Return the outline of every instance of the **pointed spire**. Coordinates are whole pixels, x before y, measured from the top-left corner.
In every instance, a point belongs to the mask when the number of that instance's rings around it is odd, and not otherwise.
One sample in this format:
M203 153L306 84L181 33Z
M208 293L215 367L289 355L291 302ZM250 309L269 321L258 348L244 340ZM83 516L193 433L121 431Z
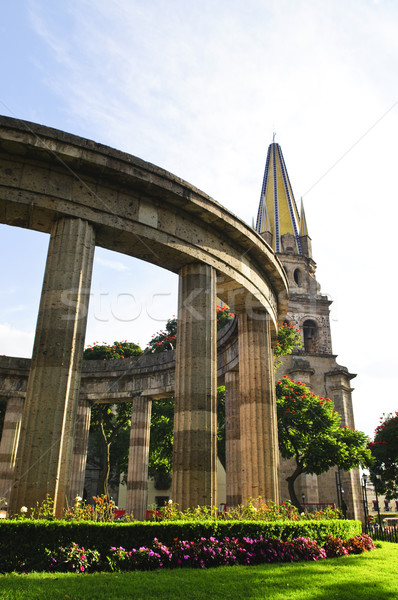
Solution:
M272 243L273 247L276 252L283 252L281 237L287 233L293 235L296 243L296 249L297 253L301 254L301 248L299 236L300 218L281 149L278 143L273 140L268 149L256 225L256 231L261 234L269 231L272 235ZM275 139L275 132L272 138Z
M301 197L300 218L300 229L299 234L300 238L301 250L302 254L307 257L312 258L312 249L311 238L309 237L307 224L305 215L303 201Z
M301 196L300 216L300 226L299 235L300 237L304 236L308 236L308 229L305 215L303 201L302 197Z

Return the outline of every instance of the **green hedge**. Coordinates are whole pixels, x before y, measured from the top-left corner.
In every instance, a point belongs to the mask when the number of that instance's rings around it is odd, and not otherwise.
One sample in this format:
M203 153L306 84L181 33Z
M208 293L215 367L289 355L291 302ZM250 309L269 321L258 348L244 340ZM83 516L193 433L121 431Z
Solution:
M15 521L3 520L0 523L0 572L19 571L46 570L48 563L44 548L55 550L61 546L70 545L73 541L86 548L96 549L104 556L111 546L121 546L127 549L148 545L155 537L167 545L177 538L181 540L196 540L202 537L244 537L257 538L261 536L285 540L300 537L308 537L321 543L329 534L346 540L362 532L361 521L336 520L267 522L261 521L180 521L115 523L71 522L62 521L28 520Z

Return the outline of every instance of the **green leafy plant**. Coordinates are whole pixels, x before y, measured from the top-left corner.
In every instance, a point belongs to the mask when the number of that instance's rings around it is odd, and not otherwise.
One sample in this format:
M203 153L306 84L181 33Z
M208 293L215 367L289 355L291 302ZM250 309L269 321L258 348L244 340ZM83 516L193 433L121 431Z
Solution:
M278 330L277 341L274 350L274 361L275 369L277 369L282 363L281 357L292 353L293 349L302 347L302 343L300 330L295 328L292 323L284 323Z
M380 420L379 424L375 430L374 439L369 444L373 459L371 467L371 478L372 482L377 488L378 494L385 494L387 501L398 497L398 411L394 413L384 414Z
M97 550L86 549L73 542L69 547L60 547L56 553L46 549L46 553L50 559L49 570L83 573L97 570L100 563L101 556Z
M303 383L294 381L285 376L276 385L279 448L283 459L295 458L295 467L293 472L287 479L291 502L302 512L303 508L298 500L295 490L295 482L302 473L314 474L318 475L335 466L347 471L360 465L367 465L370 459L370 452L368 448L368 438L364 433L345 427L341 427L341 417L334 409L333 402L328 398L321 397L311 392Z

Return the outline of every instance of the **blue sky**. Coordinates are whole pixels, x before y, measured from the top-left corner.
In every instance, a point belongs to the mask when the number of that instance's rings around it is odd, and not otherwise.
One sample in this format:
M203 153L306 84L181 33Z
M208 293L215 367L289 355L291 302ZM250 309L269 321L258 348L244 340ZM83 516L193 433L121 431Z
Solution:
M332 345L340 363L359 375L353 380L356 427L371 434L381 414L398 408L392 391L397 363L395 354L394 313L397 207L396 163L398 140L398 4L393 0L190 0L70 0L60 4L49 0L21 0L4 4L1 23L0 110L2 114L64 130L117 148L163 167L206 192L249 224L256 215L266 154L274 130L282 148L296 198L303 196L319 282L332 301ZM96 249L87 343L128 339L144 345L176 311L177 280L174 275L131 258ZM0 226L0 248L2 252L0 299L0 354L30 356L48 240L43 234Z

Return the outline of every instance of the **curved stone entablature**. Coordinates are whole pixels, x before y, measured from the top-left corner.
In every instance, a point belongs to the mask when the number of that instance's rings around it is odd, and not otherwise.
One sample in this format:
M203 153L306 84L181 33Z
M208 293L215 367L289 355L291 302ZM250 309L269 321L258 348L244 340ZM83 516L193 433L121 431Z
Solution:
M173 395L175 384L175 350L165 352L149 354L118 360L91 360L83 362L81 383L79 396L81 401L87 400L91 403L99 403L104 402L111 403L127 401L131 401L134 397L143 395L154 399ZM0 398L17 397L25 398L31 359L4 356L0 356ZM237 340L237 320L235 319L218 332L217 355L217 376L219 385L223 383L226 373L238 368L239 360Z
M0 116L0 222L49 233L55 221L62 217L83 218L95 227L95 245L142 259L177 273L185 265L195 261L204 262L217 270L217 295L236 311L247 309L266 309L276 326L278 313L283 313L287 281L281 265L266 242L250 227L204 193L177 177L154 165L137 158L89 140L39 125Z

